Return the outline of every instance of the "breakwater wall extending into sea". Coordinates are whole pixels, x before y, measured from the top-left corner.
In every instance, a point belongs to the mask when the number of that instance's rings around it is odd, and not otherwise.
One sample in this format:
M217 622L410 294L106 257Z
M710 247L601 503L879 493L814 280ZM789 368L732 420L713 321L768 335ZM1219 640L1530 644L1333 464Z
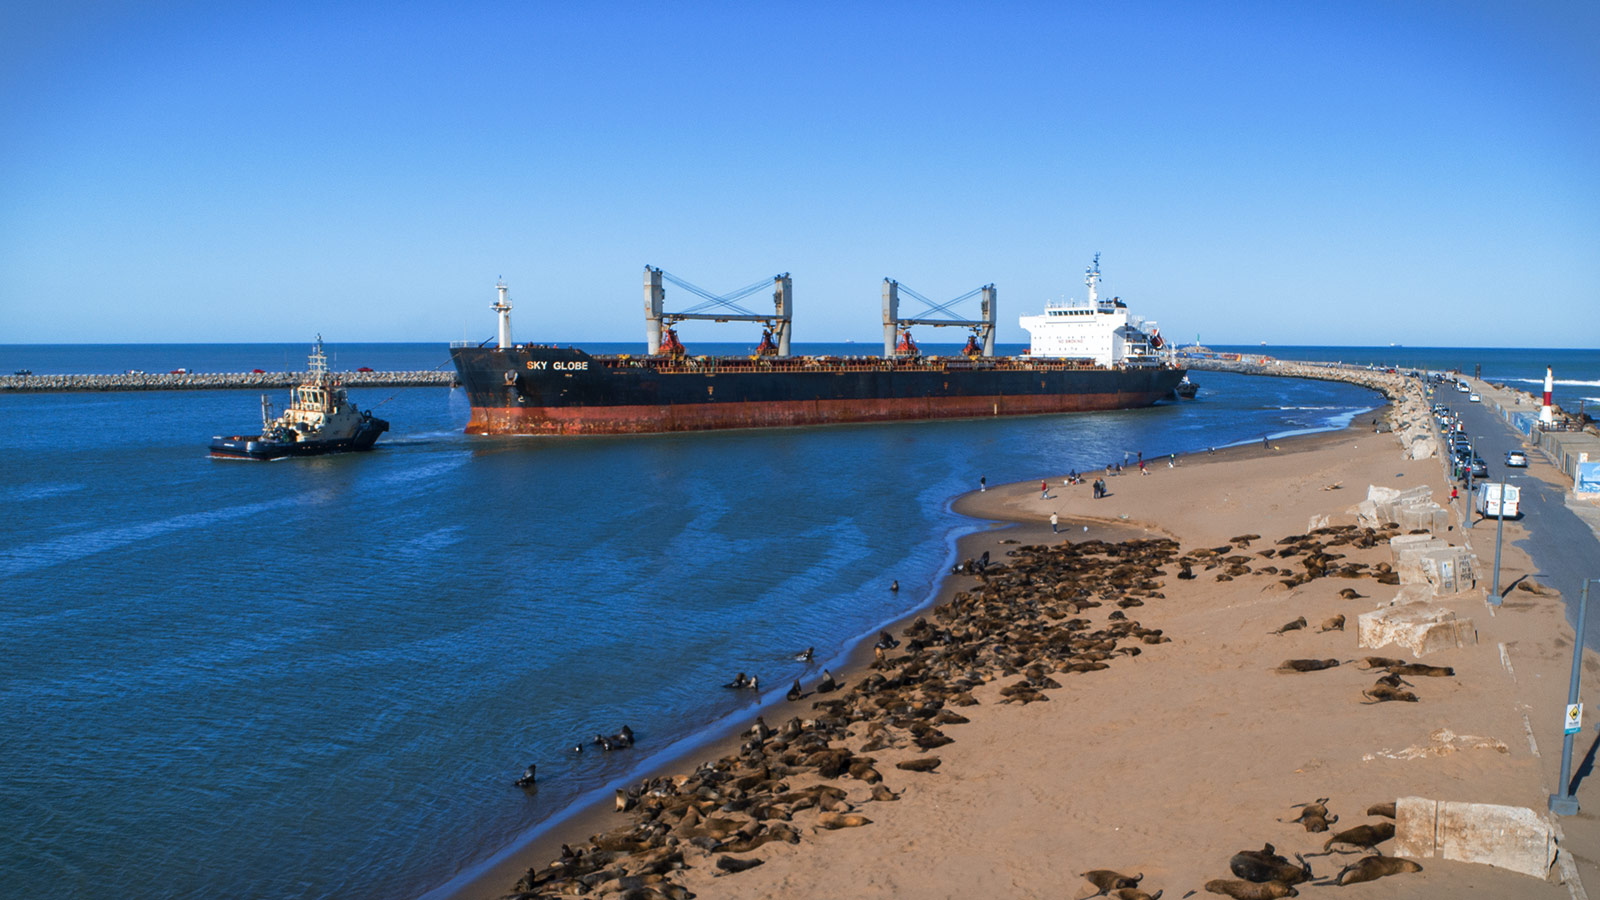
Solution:
M1414 382L1398 372L1334 363L1298 362L1262 357L1245 356L1238 360L1210 359L1189 359L1182 362L1190 368L1199 371L1218 371L1244 374L1304 378L1351 383L1378 391L1391 401L1400 401L1406 394L1406 385Z
M247 373L149 373L16 375L0 376L0 392L78 392L255 389L287 388L300 384L306 377L305 372L251 372ZM355 388L378 387L451 387L457 382L455 371L428 370L424 371L352 372L336 373L345 386Z

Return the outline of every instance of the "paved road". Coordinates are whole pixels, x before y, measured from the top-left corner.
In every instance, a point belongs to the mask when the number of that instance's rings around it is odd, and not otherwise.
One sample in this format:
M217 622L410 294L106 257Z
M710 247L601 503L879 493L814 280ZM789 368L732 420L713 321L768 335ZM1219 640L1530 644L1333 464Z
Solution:
M1521 488L1520 507L1529 537L1516 544L1531 556L1541 581L1559 590L1566 604L1568 625L1575 625L1582 578L1600 578L1600 541L1590 527L1566 506L1567 480L1539 451L1528 451L1531 469L1508 468L1503 464L1507 451L1524 449L1520 435L1489 405L1468 402L1468 395L1447 387L1436 388L1434 402L1441 402L1461 413L1468 436L1488 466L1490 480L1504 480ZM1495 520L1477 520L1473 527L1473 545L1484 567L1492 567ZM1600 652L1600 584L1593 584L1584 645ZM1553 487L1534 473L1549 475L1563 487Z

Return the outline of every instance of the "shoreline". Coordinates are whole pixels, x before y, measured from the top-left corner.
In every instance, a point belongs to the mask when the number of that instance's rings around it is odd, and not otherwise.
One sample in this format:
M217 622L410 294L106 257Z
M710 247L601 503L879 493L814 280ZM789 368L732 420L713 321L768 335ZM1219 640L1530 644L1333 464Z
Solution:
M662 758L579 797L564 810L534 826L514 843L420 894L420 900L498 900L514 892L513 886L529 869L542 867L561 856L563 844L574 844L615 827L620 823L612 796L615 786L632 786L649 779L688 772L701 763L737 753L747 731L758 715L778 721L789 716L811 716L813 695L796 702L780 698L754 705L701 733L680 739L683 751L662 750ZM972 521L956 535L951 552L932 592L920 603L884 623L880 629L896 635L929 610L947 602L968 585L950 570L950 564L977 557L986 551L1002 563L1009 547L1068 537L1078 540L1120 541L1168 535L1144 522L1091 516L1063 516L1063 533L1054 536L1045 516L1015 516L1006 505L1038 495L1031 482L1019 482L960 494L949 500L949 510ZM1382 419L1391 408L1386 399L1375 396L1375 407L1353 414L1350 422L1342 427L1270 436L1272 450L1256 440L1177 456L1179 467L1236 462L1312 451L1344 440L1350 435L1368 435L1370 426L1354 424L1362 415ZM872 670L874 632L855 638L832 673L841 684L856 682ZM1054 496L1065 490L1088 496L1088 483L1062 488L1065 472L1048 474ZM1124 466L1123 472L1107 479L1109 488L1138 475L1137 466ZM821 665L809 674L813 681L823 673ZM1090 480L1100 472L1083 473Z

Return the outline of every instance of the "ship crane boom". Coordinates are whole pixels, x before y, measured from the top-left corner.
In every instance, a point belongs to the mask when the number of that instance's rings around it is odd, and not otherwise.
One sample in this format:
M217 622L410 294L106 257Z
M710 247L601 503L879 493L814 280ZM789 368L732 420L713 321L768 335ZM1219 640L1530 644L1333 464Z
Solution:
M724 295L715 294L658 268L646 265L644 277L644 296L646 315L648 353L653 356L662 353L664 331L670 331L672 325L680 321L697 320L720 322L745 321L762 323L776 340L777 356L790 356L793 309L792 277L785 273L755 282ZM670 312L665 309L665 281L702 299L701 303L678 312ZM770 285L773 290L774 313L766 315L754 312L738 303Z
M963 327L971 329L974 342L981 343L981 356L994 357L995 326L997 313L997 292L993 283L972 290L942 303L934 301L896 280L885 278L883 284L884 358L892 358L902 354L902 347L915 346L901 340L901 330L913 325L925 325L937 327ZM959 318L953 307L975 297L980 297L980 319ZM907 318L900 315L900 298L902 294L919 301L926 307L916 315Z

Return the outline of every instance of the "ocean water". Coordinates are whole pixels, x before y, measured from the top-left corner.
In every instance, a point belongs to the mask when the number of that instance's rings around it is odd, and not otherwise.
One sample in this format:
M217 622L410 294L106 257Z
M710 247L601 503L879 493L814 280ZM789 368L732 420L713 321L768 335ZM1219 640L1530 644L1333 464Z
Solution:
M356 392L394 425L374 453L266 463L215 461L204 454L210 434L249 428L257 419L255 396L243 391L0 395L0 734L0 821L7 823L0 859L8 896L205 896L391 898L421 895L561 815L579 798L629 778L653 757L688 747L719 722L752 720L758 699L718 687L738 671L757 673L770 693L839 660L852 642L929 598L960 534L977 525L950 512L949 502L984 476L993 485L1144 454L1152 457L1343 425L1380 402L1372 392L1342 384L1200 372L1200 400L1112 413L571 440L465 437L468 409L462 393L440 388ZM237 372L304 346L239 345L195 348L0 348L0 366L53 372L167 367ZM344 365L429 369L445 355L437 344L339 347ZM570 754L572 744L629 723L640 739L629 752ZM539 764L540 788L532 797L509 784L530 761ZM817 647L816 668L791 659L804 646Z

